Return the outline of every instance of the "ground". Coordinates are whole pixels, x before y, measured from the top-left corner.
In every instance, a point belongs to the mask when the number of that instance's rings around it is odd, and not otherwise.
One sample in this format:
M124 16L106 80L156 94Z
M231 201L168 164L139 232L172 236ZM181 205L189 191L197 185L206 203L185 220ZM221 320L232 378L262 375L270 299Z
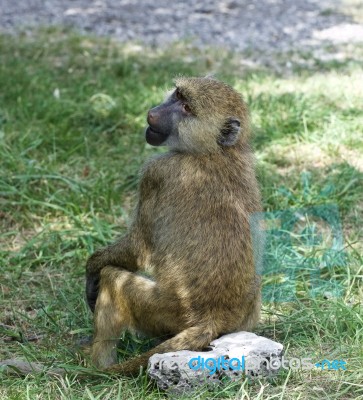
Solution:
M142 376L136 379L114 378L91 372L79 343L92 334L92 317L84 300L84 265L89 254L125 231L134 201L140 165L157 150L145 144L143 134L147 109L159 102L176 74L201 75L212 72L232 85L243 94L251 110L259 179L266 212L336 205L340 221L345 257L320 269L322 280L343 290L312 291L309 270L301 271L293 282L294 301L264 295L262 320L256 332L284 344L287 357L311 357L315 360L340 359L347 361L347 371L284 371L274 380L244 381L210 393L203 388L193 398L208 399L363 399L362 358L362 202L363 102L362 45L348 32L358 32L361 26L360 2L339 3L285 2L260 2L245 11L238 2L202 2L166 7L163 2L139 4L122 2L122 13L103 1L93 3L94 12L81 1L11 2L1 0L0 73L0 262L1 270L0 293L0 359L16 357L67 368L69 375L61 379L44 374L22 378L3 376L0 385L0 397L6 399L119 399L123 398L152 399L164 397ZM196 41L184 37L192 20L196 35L200 28L207 34L217 8L218 21L229 28L214 37L226 38L223 47L215 48L207 35ZM149 345L147 340L125 333L120 350L120 359L137 353ZM149 29L174 14L180 18L170 21L172 32L182 32L172 44ZM288 20L293 29L298 23L297 14L306 26L274 41L270 35ZM246 32L246 40L237 39L227 32L240 32L242 16L257 24ZM92 27L91 34L55 25L61 22L82 26L77 18ZM304 231L298 231L293 249L298 254L305 254ZM264 274L264 287L278 286L286 277ZM113 20L124 19L124 31L111 37ZM331 37L314 43L309 41L314 30ZM146 31L129 42L122 32L140 32L143 26ZM325 235L318 250L323 252L333 246ZM28 26L32 23L53 26L46 28L19 28L19 22ZM106 30L96 31L100 20ZM259 11L265 3L271 12ZM336 31L340 40L332 40ZM77 373L90 371L81 377Z
M206 46L228 48L233 51L246 51L242 62L248 65L266 65L270 67L291 68L293 62L298 60L303 64L308 64L311 57L318 58L323 61L330 60L342 61L354 54L354 44L363 43L363 6L360 0L263 0L256 2L245 0L239 1L227 0L204 0L196 2L191 0L171 4L166 0L157 1L147 0L134 1L126 0L46 0L30 0L19 2L8 0L0 0L0 32L31 32L34 27L45 26L65 26L75 28L81 32L116 38L123 42L132 40L142 44L154 45L158 47L182 40L198 45L202 52ZM289 53L288 60L285 56L278 64L275 55Z

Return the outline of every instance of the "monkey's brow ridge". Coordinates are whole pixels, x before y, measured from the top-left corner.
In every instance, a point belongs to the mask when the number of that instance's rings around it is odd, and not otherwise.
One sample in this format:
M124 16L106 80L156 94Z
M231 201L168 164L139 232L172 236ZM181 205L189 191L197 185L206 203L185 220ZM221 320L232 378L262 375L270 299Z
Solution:
M187 93L185 93L185 92L182 87L181 89L179 86L176 86L176 91L178 91L180 96L181 96L182 100L188 101L189 99Z

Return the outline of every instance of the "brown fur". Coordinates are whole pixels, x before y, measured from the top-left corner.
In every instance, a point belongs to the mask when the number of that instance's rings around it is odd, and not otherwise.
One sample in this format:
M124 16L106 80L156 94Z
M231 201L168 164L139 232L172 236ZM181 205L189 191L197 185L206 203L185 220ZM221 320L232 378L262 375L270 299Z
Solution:
M95 333L91 354L93 362L99 367L128 375L137 374L152 354L185 349L201 350L220 335L239 330L251 330L259 320L260 306L260 279L255 271L249 221L250 214L261 210L259 192L254 170L254 159L248 143L250 132L247 107L238 93L229 86L214 79L204 78L177 78L176 83L196 117L179 123L180 147L147 162L142 170L139 191L139 199L134 218L126 236L110 246L98 251L90 257L87 266L87 274L100 274L101 278L94 319ZM133 329L154 336L172 335L172 337L150 351L121 364L116 364L116 345L121 332L126 329ZM225 122L228 117L237 117L241 124L241 133L235 145L223 148L216 143ZM153 280L140 275L143 270L152 274Z

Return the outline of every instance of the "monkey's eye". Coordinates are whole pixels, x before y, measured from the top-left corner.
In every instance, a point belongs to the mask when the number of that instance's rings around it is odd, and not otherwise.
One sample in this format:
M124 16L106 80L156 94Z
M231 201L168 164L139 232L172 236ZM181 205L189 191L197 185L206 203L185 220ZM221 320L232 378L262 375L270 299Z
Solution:
M182 100L182 96L179 90L177 89L175 93L176 97L178 100Z
M188 104L183 103L182 108L183 106L183 111L187 113L191 113L191 110L189 106L188 105Z

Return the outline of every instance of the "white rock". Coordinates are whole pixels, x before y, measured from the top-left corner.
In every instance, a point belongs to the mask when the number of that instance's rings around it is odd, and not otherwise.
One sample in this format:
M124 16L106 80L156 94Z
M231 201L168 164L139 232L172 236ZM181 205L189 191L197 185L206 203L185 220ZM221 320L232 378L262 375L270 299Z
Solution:
M211 351L198 352L186 350L161 354L156 354L149 359L148 373L151 378L155 380L159 388L174 393L182 393L192 390L201 385L221 385L226 381L234 381L240 379L244 376L254 377L263 376L273 376L279 371L281 363L276 361L281 361L283 350L283 345L268 339L249 332L238 332L222 336L210 343Z

